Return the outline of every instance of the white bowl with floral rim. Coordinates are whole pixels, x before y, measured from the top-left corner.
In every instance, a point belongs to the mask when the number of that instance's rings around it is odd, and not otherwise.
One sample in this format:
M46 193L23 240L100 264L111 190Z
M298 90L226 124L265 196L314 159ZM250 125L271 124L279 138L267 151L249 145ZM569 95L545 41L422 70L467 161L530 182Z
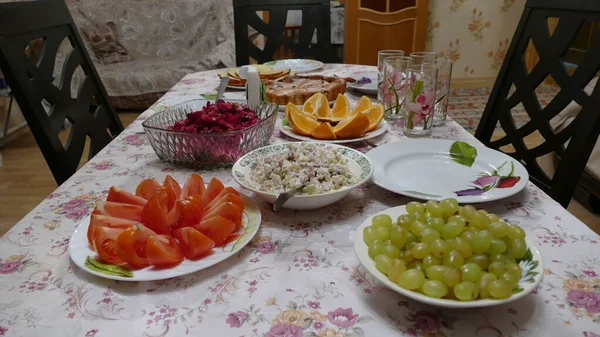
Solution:
M305 142L308 146L321 147L325 147L337 152L343 156L347 161L349 169L356 179L355 183L349 186L319 194L303 195L296 195L289 199L281 208L301 210L317 209L335 203L343 198L354 189L370 179L374 171L374 167L371 161L367 156L360 152L350 148L334 144L315 142ZM251 167L253 163L258 162L265 156L286 151L289 144L300 144L298 143L284 143L266 146L253 151L240 158L232 167L232 174L234 178L241 186L254 192L268 202L273 203L278 194L260 189L257 183L252 180L251 175Z
M375 267L375 263L368 254L368 247L364 240L363 233L364 229L372 224L372 220L374 216L382 214L388 214L392 219L396 219L401 215L407 213L404 205L390 208L375 214L365 220L358 228L354 237L354 246L357 256L361 263L372 275L389 288L405 296L417 301L434 306L449 308L468 308L485 307L508 303L523 298L533 291L541 281L544 269L542 257L538 249L534 246L532 242L526 238L526 242L528 249L528 254L518 263L522 270L522 275L511 296L505 299L481 299L470 301L461 301L449 299L445 299L433 298L420 293L402 288L397 284L389 280L389 278Z

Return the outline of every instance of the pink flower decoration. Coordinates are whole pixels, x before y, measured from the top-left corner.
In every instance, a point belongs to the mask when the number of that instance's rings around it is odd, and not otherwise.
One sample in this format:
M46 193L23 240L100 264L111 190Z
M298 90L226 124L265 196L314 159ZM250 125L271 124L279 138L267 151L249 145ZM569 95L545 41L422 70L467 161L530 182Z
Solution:
M473 181L473 184L483 187L495 184L498 181L499 177L495 176L483 176Z
M578 308L584 308L590 313L594 314L600 312L600 296L594 292L585 291L571 290L567 295L567 300L574 306Z
M598 276L596 272L592 270L583 270L583 274L584 274L589 277L596 277Z
M333 311L328 312L328 315L327 315L329 322L341 328L347 328L355 324L358 319L358 314L354 314L352 309L348 308L344 309L340 307Z
M424 311L420 311L415 314L415 324L420 330L428 332L435 332L439 330L441 326L441 322L438 317L431 313Z
M246 313L241 311L238 311L234 313L229 313L227 320L226 318L226 323L227 323L233 328L238 328L242 326L247 319L247 315Z
M284 324L279 324L272 327L265 335L265 337L303 337L303 331L300 327L292 325Z
M85 337L94 337L97 333L100 330L96 329L91 329L93 330L89 330L86 334Z
M19 270L19 268L23 265L22 260L18 259L19 260L13 260L8 262L2 263L0 263L0 274L10 274L15 272Z
M272 242L270 241L263 241L259 243L256 248L261 254L270 254L274 252L277 246Z
M317 309L321 308L320 303L321 302L315 301L308 301L307 303L309 307L311 307L313 309Z
M6 327L0 326L0 336L5 336L5 334L8 330L8 328Z

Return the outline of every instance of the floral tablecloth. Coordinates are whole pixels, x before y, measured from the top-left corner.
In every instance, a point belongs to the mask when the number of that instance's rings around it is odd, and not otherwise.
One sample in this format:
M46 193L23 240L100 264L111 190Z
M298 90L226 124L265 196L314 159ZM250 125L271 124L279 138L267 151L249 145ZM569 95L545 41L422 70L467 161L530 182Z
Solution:
M547 267L542 283L534 293L510 304L471 310L445 310L417 303L389 290L375 280L360 265L354 253L352 243L355 228L369 215L389 207L405 204L409 200L370 184L354 191L339 203L321 210L302 212L284 210L274 214L267 204L246 191L260 206L263 218L261 229L253 241L235 256L211 268L183 277L154 282L117 282L95 277L81 270L70 261L67 249L70 236L77 224L90 213L95 200L104 199L111 185L132 189L142 178L155 177L161 180L169 173L181 181L190 171L161 163L141 132L141 122L156 111L149 109L116 139L0 239L0 336L246 336L282 337L437 336L598 336L600 332L600 272L598 236L531 183L522 193L509 199L482 205L508 221L524 227L528 235L539 247ZM217 70L187 75L161 99L164 104L216 91ZM435 138L473 140L472 135L450 120L445 127L434 129ZM340 75L375 70L364 66L327 65L321 73ZM205 178L217 177L226 183L238 187L227 170L200 172ZM404 140L400 125L396 125L377 142ZM275 130L273 142L287 141L279 132ZM367 145L358 143L355 148L367 152ZM230 92L228 97L242 97L242 92ZM353 103L359 97L347 94Z

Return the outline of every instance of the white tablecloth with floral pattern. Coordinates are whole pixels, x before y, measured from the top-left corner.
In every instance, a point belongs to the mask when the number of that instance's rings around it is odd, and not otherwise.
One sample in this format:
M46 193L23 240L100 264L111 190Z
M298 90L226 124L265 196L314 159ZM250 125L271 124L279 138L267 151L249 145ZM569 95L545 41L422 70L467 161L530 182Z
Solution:
M339 203L317 211L299 212L284 210L273 214L269 205L255 197L263 216L262 227L252 243L235 256L211 268L188 276L156 282L117 282L95 277L81 270L71 262L67 250L69 238L75 227L91 210L95 200L104 199L111 185L132 189L142 178L155 177L162 180L167 173L182 181L191 171L161 163L140 131L142 121L156 111L149 109L114 141L0 239L0 336L246 336L285 337L432 336L598 336L600 332L600 268L598 236L531 183L522 193L509 199L482 205L512 223L521 225L540 249L547 269L540 287L532 294L512 304L474 310L446 310L420 304L389 290L376 281L360 265L353 251L354 230L369 215L389 207L405 204L408 199L369 184L354 191ZM217 70L187 75L160 100L198 97L201 93L216 92ZM451 120L445 127L434 129L435 138L473 140L472 136ZM354 65L327 65L321 73L343 75L375 69ZM237 188L229 170L199 172L207 178L214 176ZM404 140L399 124L377 142ZM286 141L276 130L272 142ZM361 151L369 150L364 143L354 144ZM231 92L228 97L240 97L242 93ZM358 97L349 93L353 103Z

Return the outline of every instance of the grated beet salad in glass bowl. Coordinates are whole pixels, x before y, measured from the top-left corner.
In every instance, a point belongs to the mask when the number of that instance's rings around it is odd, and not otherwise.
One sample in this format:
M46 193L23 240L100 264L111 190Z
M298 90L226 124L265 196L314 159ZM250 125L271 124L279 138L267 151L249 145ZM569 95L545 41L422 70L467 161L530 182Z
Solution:
M251 151L268 144L273 131L277 117L277 104L261 101L258 106L253 109L248 106L246 100L221 100L216 102L203 99L196 99L176 104L164 104L160 106L160 111L147 119L142 124L151 145L161 160L172 164L203 168L227 165L232 165L238 158Z

